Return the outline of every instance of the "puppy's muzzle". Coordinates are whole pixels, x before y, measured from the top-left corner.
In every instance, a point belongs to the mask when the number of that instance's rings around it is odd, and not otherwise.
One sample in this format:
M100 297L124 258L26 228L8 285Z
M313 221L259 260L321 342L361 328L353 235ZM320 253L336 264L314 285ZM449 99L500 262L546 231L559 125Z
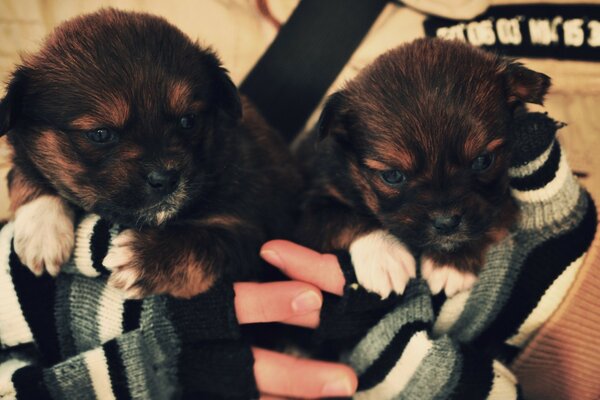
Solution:
M456 214L445 214L443 215L439 215L433 218L432 223L437 233L443 235L449 235L456 232L461 223L462 219L462 215Z
M149 173L146 178L146 182L149 188L152 193L159 196L163 196L167 195L171 193L176 189L179 182L179 172L174 170L154 170Z

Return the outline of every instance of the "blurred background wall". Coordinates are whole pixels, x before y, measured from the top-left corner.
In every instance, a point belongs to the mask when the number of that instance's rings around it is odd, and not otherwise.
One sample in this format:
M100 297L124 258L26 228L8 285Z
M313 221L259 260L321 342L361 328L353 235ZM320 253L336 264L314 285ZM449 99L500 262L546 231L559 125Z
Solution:
M241 81L277 34L277 22L284 24L299 0L120 0L0 0L0 81L7 82L10 72L19 61L20 54L36 51L43 37L64 20L77 15L106 7L149 12L163 16L199 42L211 46L216 50L235 82ZM560 139L567 149L568 159L575 170L588 173L582 180L596 198L600 200L600 63L573 61L559 61L551 59L524 59L526 66L552 76L553 86L544 108L556 119L566 122L568 126L560 131ZM333 86L330 91L355 75L357 71L387 49L424 35L423 24L426 16L423 12L390 2ZM0 219L9 217L5 177L9 167L9 152L3 138L0 142ZM491 4L525 3L523 1L499 0ZM472 5L473 0L455 0L456 4ZM566 1L545 0L544 3L570 3ZM489 1L475 0L480 5ZM2 85L0 96L5 92ZM265 4L270 12L265 13Z

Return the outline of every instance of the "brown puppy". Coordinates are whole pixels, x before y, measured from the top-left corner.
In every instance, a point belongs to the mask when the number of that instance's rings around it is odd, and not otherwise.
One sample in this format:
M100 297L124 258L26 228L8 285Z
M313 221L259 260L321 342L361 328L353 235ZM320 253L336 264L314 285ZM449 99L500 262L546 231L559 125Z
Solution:
M225 273L237 279L248 279L257 273L259 244L281 232L289 224L291 197L299 180L285 145L245 100L240 100L238 92L213 52L199 46L163 19L145 14L105 10L63 23L47 39L38 53L28 56L15 71L0 106L0 133L6 133L14 150L14 164L9 181L11 202L15 215L15 251L34 273L58 274L60 265L69 258L73 245L73 227L78 211L95 213L126 228L118 237L103 264L113 270L109 283L127 291L131 298L157 292L188 297L207 289L218 275Z
M508 189L508 173L511 139L511 124L515 111L525 102L541 103L551 82L547 76L530 70L517 63L458 42L424 39L397 48L382 55L342 89L330 97L322 113L319 129L321 140L307 168L311 186L300 236L304 242L321 250L349 249L359 282L368 289L385 297L392 292L402 293L409 278L415 276L415 257L421 259L422 273L435 294L445 289L447 296L471 286L483 263L487 247L505 234L517 216L517 208ZM301 148L304 155L310 152L306 144Z

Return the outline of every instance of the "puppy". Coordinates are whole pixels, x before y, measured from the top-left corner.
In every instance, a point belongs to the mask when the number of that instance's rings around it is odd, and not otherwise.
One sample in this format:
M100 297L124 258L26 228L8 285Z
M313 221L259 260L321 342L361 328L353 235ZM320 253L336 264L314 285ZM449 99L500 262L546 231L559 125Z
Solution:
M0 131L6 134L15 154L9 180L11 205L15 215L15 249L21 260L38 276L45 271L54 276L73 251L75 218L83 212L94 213L126 229L117 236L103 264L113 271L108 282L134 298L162 292L185 298L206 290L218 276L226 274L236 279L253 278L259 265L258 248L267 239L283 234L291 222L290 202L300 179L283 141L271 130L247 101L242 99L214 53L193 42L180 31L159 17L108 9L65 22L48 37L38 53L25 57L14 73L0 106Z
M392 292L402 293L408 280L417 275L415 258L421 261L421 272L435 295L443 290L449 296L472 286L484 261L486 249L505 235L517 217L518 210L510 194L508 173L511 142L511 121L525 102L542 103L551 81L546 75L529 70L522 65L461 43L430 39L422 39L386 52L363 70L341 90L328 99L319 121L318 132L300 146L300 159L309 158L304 170L311 183L304 209L304 218L299 235L301 241L320 250L349 249L358 281L368 290L386 297ZM316 152L312 146L320 139Z

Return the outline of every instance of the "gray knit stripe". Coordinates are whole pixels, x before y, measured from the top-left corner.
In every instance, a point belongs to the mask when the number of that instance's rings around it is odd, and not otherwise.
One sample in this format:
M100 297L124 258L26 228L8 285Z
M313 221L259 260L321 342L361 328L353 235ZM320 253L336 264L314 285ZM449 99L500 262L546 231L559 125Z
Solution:
M519 229L537 231L557 221L568 220L573 209L577 207L584 190L578 183L574 176L570 174L558 193L546 201L540 202L518 202L522 216L519 221Z
M422 361L400 395L395 398L399 400L415 400L444 399L448 398L454 389L460 377L461 369L461 358L455 346L446 335L435 341L433 346Z
M95 392L84 357L84 354L80 354L54 366L43 370L43 380L49 391L52 398L59 399L79 399L88 397Z
M167 309L163 298L159 296L153 296L144 300L140 317L140 327L144 332L147 342L155 346L152 350L157 356L155 359L162 362L172 356L174 351L179 351L179 347L178 343L171 343L171 341L163 341L161 335L165 335L167 338L176 337L176 333L173 325L160 313L166 313Z
M420 280L413 280L407 288L404 295L407 296L407 301L403 302L392 311L385 315L366 335L356 346L348 357L347 362L351 365L358 375L364 373L370 365L374 363L404 325L415 321L432 322L434 317L430 299L429 296L419 294L424 293L428 290L425 283Z
M440 391L435 397L435 400L446 400L451 397L454 392L459 384L463 373L463 368L464 362L463 353L457 348L455 343L450 339L449 340L454 351L455 357L455 363L453 367L451 367L451 372L446 383Z
M580 186L571 171L563 151L561 153L560 160L554 177L551 182L547 183L544 188L522 191L517 190L513 188L512 193L517 200L521 209L521 218L518 225L523 229L529 229L536 230L556 220L563 219L574 206L579 195Z
M71 328L72 327L71 314L71 307L70 300L73 277L65 274L56 280L55 314L57 334L60 346L61 358L66 359L77 354L77 349Z
M493 320L508 299L520 266L525 256L523 248L519 246L520 251L515 253L515 243L512 236L510 236L490 248L486 255L486 263L480 274L477 282L472 289L470 295L465 304L463 311L453 326L449 329L448 334L462 342L466 342L470 340Z
M574 229L580 224L588 209L590 198L585 189L578 185L575 192L572 194L573 199L569 202L573 204L572 208L563 210L561 213L554 214L554 218L550 217L554 211L559 205L555 202L539 204L540 211L538 209L539 216L536 218L543 218L547 221L544 225L531 231L522 229L519 233L525 236L535 236L544 235L545 240L559 235ZM576 198L576 201L571 201Z
M152 360L147 358L152 353L146 348L144 338L138 330L127 333L117 338L117 342L119 347L120 356L125 369L129 391L133 399L150 399L159 398L155 382L151 379L147 379L148 376L152 376Z
M576 205L566 217L560 220L553 220L546 216L546 226L536 231L519 231L491 248L486 255L487 260L476 284L473 288L462 313L454 325L449 331L449 334L461 342L468 342L480 334L496 317L510 296L513 287L526 256L535 247L548 240L572 229L580 223L584 216L589 202L588 196L580 195Z
M161 396L153 396L150 398L173 398L178 386L178 365L177 361L181 350L178 337L174 328L170 321L166 318L168 313L165 296L153 296L144 300L140 320L140 328L143 333L145 341L147 354L147 359L152 360L153 374L153 381L150 390L160 390Z
M99 328L97 318L98 310L100 305L97 294L102 293L105 286L105 280L101 279L91 279L78 275L73 275L69 301L71 330L76 348L78 353L86 351L96 347L102 344L99 338Z

